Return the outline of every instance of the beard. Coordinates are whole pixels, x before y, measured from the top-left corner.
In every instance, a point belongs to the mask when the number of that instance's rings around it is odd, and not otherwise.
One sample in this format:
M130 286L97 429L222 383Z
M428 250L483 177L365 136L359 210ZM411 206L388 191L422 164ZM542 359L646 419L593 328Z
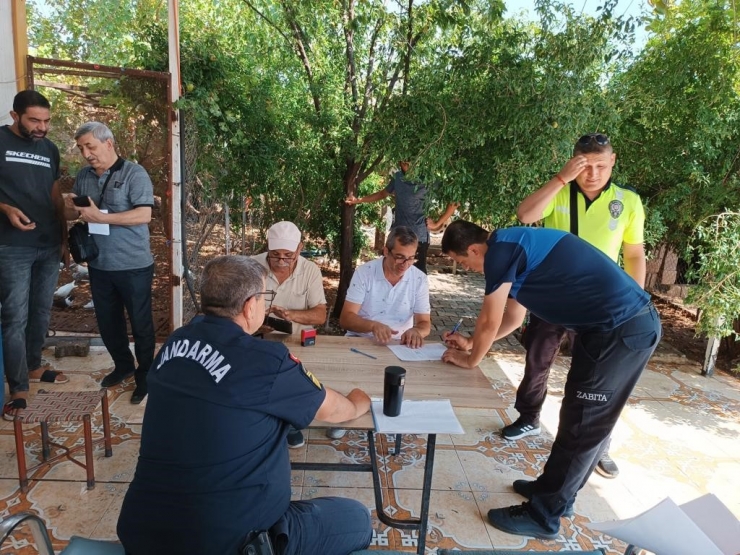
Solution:
M21 123L21 121L18 121L18 129L22 137L33 140L40 140L46 137L47 133L45 132L32 132Z

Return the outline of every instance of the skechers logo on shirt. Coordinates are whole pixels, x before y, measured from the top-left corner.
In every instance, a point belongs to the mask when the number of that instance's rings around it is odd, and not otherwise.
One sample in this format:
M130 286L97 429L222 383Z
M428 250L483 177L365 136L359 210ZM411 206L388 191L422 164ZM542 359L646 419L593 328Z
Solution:
M163 364L174 358L186 358L194 361L200 364L210 375L217 384L226 375L231 368L230 364L220 365L224 360L224 356L222 355L209 344L196 341L191 346L189 339L180 339L164 347L159 356L159 361L156 367L157 371L161 368Z
M5 154L6 162L12 162L36 165L48 168L51 168L51 159L47 157L30 153L7 150Z
M575 397L583 404L589 404L602 405L609 402L611 391L582 390L575 390Z

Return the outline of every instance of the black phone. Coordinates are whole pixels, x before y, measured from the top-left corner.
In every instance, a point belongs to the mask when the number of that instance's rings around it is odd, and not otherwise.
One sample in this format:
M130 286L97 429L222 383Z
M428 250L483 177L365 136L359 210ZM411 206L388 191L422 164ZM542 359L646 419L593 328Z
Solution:
M91 206L90 200L88 196L77 196L72 198L72 200L75 206L82 207L87 207Z
M292 322L279 318L271 316L266 316L263 325L270 326L273 330L289 334L293 334L293 326Z

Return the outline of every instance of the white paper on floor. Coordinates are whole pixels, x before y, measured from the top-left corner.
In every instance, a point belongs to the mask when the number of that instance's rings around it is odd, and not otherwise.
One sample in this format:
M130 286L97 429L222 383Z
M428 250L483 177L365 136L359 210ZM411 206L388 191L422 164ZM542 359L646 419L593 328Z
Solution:
M629 519L590 524L590 528L659 555L740 555L740 522L714 494L707 494L697 499L679 506L668 497L656 506L637 516Z

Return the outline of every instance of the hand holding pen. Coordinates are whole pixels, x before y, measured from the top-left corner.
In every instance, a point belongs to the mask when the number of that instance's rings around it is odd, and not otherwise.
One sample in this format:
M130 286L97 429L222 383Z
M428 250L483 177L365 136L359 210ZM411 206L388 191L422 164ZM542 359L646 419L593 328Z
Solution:
M442 338L447 347L462 350L468 350L468 343L469 339L457 333L464 319L460 318L450 332L445 331L442 336Z

